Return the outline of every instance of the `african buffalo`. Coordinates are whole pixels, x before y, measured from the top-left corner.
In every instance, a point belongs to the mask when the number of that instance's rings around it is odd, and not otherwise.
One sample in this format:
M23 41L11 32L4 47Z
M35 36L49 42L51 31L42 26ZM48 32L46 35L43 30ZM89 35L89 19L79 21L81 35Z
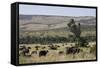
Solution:
M64 53L64 51L59 51L59 55L65 54Z
M48 52L48 50L43 50L39 52L39 57L44 56L46 56Z
M21 53L23 56L27 56L26 53L27 55L30 51L31 47L26 47L24 48L23 48Z
M75 47L70 47L68 48L67 46L66 50L66 54L73 54L81 52L80 51L80 49Z

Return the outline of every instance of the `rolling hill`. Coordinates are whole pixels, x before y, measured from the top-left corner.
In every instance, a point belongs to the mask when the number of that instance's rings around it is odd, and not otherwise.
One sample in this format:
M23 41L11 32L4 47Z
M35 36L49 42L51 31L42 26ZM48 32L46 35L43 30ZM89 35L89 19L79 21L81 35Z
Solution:
M19 30L24 31L34 31L47 30L62 29L67 27L67 23L69 23L70 19L74 19L76 23L79 23L84 26L91 26L89 27L97 25L96 24L96 18L92 16L81 16L77 17L71 16L56 16L42 15L19 15L19 23L20 25Z

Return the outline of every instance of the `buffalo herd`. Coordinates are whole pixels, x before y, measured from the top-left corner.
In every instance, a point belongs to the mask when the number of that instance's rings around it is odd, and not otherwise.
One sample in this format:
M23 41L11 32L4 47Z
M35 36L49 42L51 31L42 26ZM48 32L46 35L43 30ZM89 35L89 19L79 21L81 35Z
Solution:
M19 57L21 55L25 56L29 56L30 57L34 54L38 55L39 57L46 56L50 51L51 50L58 50L58 54L58 55L67 54L65 55L72 54L77 54L81 52L82 50L80 48L76 47L72 46L74 47L65 47L65 50L59 50L57 49L61 47L60 45L52 45L54 44L48 46L48 50L46 46L41 47L42 46L37 46L33 47L36 49L32 51L31 49L33 48L31 47L27 46L29 47L23 46L19 46L19 52L20 50ZM43 50L39 50L39 48L40 48ZM31 51L31 54L30 52Z

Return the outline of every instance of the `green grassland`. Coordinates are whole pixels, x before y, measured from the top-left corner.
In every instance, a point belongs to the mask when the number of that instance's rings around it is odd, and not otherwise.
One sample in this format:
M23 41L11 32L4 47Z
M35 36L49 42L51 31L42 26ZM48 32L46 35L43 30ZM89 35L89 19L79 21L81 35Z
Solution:
M19 63L21 64L34 63L53 62L66 61L70 61L85 60L95 60L96 58L96 31L95 26L82 26L81 31L82 29L81 36L81 37L85 38L86 42L87 40L89 44L88 43L87 47L79 47L82 51L77 54L66 54L66 49L64 48L69 47L75 46L75 44L73 38L72 39L73 33L70 32L67 28L59 29L52 30L42 31L25 31L19 32L19 47L22 46L31 47L31 49L29 55L32 51L36 51L35 46L40 46L40 49L38 51L38 53L34 55L33 55L30 57L23 56L19 56ZM40 51L44 49L41 49L41 48L45 46L46 48L44 50L48 50L49 51L47 55L45 56L39 57L39 51ZM55 45L59 45L61 47L56 50L51 50L48 48L49 44L47 43L51 43ZM61 55L58 54L59 51L63 51L65 52ZM65 44L64 45L64 46L61 45ZM44 42L46 43L43 43ZM20 54L20 51L19 52Z
M19 56L19 62L20 64L35 63L51 62L68 61L72 61L85 60L95 60L96 58L96 50L95 46L96 48L96 43L94 42L90 42L89 45L89 47L81 47L79 48L83 51L77 54L66 54L66 49L64 48L74 46L74 43L67 43L67 46L65 43L63 47L62 45L64 44L60 43L55 44L58 45L62 46L56 50L50 50L48 47L48 45L32 44L27 44L29 45L25 44L20 44L20 46L22 46L31 47L30 54L32 51L36 51L35 46L40 46L41 48L39 48L38 52L39 53L39 51L44 50L49 50L48 54L45 56L39 57L39 54L33 54L31 57L21 56ZM58 52L60 51L64 51L64 53L60 55L59 54ZM46 49L42 49L43 46L44 47L45 45ZM90 54L91 49L92 51Z

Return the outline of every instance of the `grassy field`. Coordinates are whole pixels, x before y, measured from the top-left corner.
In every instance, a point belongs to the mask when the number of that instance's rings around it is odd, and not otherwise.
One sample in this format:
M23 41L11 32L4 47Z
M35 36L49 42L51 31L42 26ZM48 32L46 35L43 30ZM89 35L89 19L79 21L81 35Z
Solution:
M64 48L69 47L71 47L75 45L74 43L66 43L68 44L64 43L63 44L61 43L56 43L53 45L59 45L60 47L56 50L50 50L48 46L48 45L33 44L21 44L18 46L22 46L31 47L29 54L33 51L36 51L35 46L40 46L39 50L37 50L37 54L33 54L29 57L25 56L21 56L21 54L19 57L19 62L20 64L35 63L51 62L53 62L66 61L70 61L85 60L95 60L96 58L96 43L94 42L90 42L88 46L89 47L79 47L82 51L76 54L66 54L66 49ZM42 50L48 50L49 51L46 56L39 57L39 52ZM59 51L63 51L64 53L63 54L59 54ZM42 49L42 47L47 47L44 49ZM92 49L92 53L91 51ZM18 52L20 53L20 51Z
M82 50L78 53L72 54L66 54L66 47L74 47L75 45L74 34L69 30L65 28L64 28L49 30L45 31L47 30L41 31L25 31L19 32L19 44L20 42L19 47L21 46L30 47L31 47L30 52L28 54L32 56L24 56L20 55L19 58L19 62L20 64L35 63L51 62L69 61L85 60L95 60L96 58L96 35L95 26L82 26L81 33L80 37L84 38L89 44L88 43L87 47L83 47L79 46L78 48ZM57 50L52 50L47 46L51 46L48 44L51 43L54 45L58 45L61 47L57 48ZM43 56L39 57L39 54L41 50L48 50L48 52L46 56ZM37 51L37 53L38 54L32 54L31 53L33 52L31 51ZM37 46L41 47L37 50L36 49L35 47ZM58 53L61 51L65 52L61 54ZM44 47L45 47L45 49L41 49ZM20 53L22 51L19 51L19 55Z
M89 47L77 47L79 48L83 51L80 52L75 54L66 54L66 47L71 47L75 46L75 43L71 42L66 41L68 42L67 43L63 42L64 43L60 43L59 40L58 43L53 43L53 45L57 45L61 46L56 50L53 50L49 49L48 44L41 44L38 42L36 41L40 41L41 38L48 37L48 36L52 38L56 38L58 37L59 39L57 40L61 39L60 38L61 37L65 38L70 39L69 36L70 35L74 35L69 31L66 32L64 29L64 31L62 30L54 30L56 31L52 30L54 31L50 30L52 31L45 31L29 32L25 32L21 34L20 33L20 38L24 37L22 38L29 36L34 38L30 38L31 41L37 42L37 45L36 43L32 43L24 44L25 43L19 44L19 48L21 46L31 47L29 55L30 54L31 54L32 51L37 51L37 54L33 54L29 57L25 56L21 56L21 54L19 57L19 62L20 64L35 63L51 62L67 61L71 61L84 60L95 60L96 58L96 44L95 40L94 42L95 38L91 38L92 36L96 37L96 31L84 31L81 33L81 37L88 38L86 39L90 41L88 41L89 43L87 46ZM46 56L39 57L39 52L42 50L47 50L49 51ZM45 41L43 38L42 41L43 42L53 41L52 40L52 39L50 40L46 39L49 41ZM39 50L36 50L35 46L40 46ZM59 54L60 50L61 51L65 52L63 54ZM42 49L42 47L47 47L44 49ZM38 37L40 39L37 39ZM35 37L36 39L34 39ZM20 53L20 51L18 52Z
M84 16L75 17L73 16L46 16L42 15L36 16L38 15L34 16L20 15L19 28L19 64L36 63L52 62L69 61L87 60L95 60L96 58L96 22L95 17L94 17L88 16L90 17ZM43 50L45 55L40 56L42 51L43 54ZM39 47L37 50L37 46ZM25 47L21 49L21 47ZM53 49L51 48L54 47ZM75 22L74 20L75 18ZM34 52L36 53L33 53Z

